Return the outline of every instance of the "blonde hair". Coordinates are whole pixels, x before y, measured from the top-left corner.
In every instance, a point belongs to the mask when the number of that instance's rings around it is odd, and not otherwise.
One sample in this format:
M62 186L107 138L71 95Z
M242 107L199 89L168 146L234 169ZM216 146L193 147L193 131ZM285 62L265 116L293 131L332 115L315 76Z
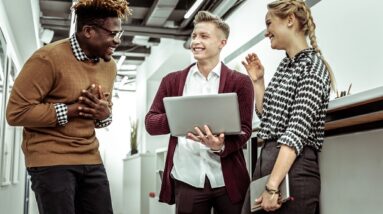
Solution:
M325 65L329 74L330 79L331 83L331 87L333 91L336 91L336 84L334 75L332 70L329 64L324 58L322 53L318 46L315 31L316 26L312 17L310 8L306 4L303 0L278 0L268 4L267 7L273 15L283 19L287 17L292 14L296 17L304 34L309 37L311 46L317 53Z
M195 17L193 22L194 24L195 25L202 22L210 22L216 25L217 28L221 30L224 34L226 39L228 38L230 33L230 29L229 25L225 22L219 17L207 11L199 11Z
M104 19L110 17L127 18L127 16L131 15L131 10L128 6L128 2L125 0L80 0L74 4L72 8L75 12L77 16L77 29L80 30L84 25L89 24L96 22L100 19Z

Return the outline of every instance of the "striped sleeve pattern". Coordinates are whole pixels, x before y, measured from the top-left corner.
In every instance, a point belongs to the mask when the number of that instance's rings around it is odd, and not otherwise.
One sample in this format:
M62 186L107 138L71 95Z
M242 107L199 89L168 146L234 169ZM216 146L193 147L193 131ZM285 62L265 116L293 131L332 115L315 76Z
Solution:
M314 49L307 49L302 52L292 59L284 59L281 63L274 77L265 92L263 117L262 118L261 129L258 136L265 140L276 140L280 143L294 148L298 156L305 146L311 146L319 152L323 144L324 134L324 126L326 113L329 100L330 84L328 73L324 64L320 58L315 53Z

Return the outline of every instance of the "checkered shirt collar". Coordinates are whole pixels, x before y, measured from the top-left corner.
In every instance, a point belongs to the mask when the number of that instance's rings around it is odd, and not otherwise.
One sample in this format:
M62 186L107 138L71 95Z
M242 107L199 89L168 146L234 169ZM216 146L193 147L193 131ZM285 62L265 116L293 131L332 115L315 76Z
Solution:
M76 35L74 32L73 34L70 38L70 42L72 50L72 51L78 61L84 61L89 60L93 62L99 62L100 58L99 57L93 58L92 59L86 56L86 55L81 48L76 37Z

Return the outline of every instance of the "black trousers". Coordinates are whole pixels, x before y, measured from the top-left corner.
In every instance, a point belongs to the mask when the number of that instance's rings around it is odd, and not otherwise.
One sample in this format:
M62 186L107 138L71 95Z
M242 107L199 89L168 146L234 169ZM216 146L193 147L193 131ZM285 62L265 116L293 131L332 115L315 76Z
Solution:
M109 184L104 166L101 164L99 165L85 165L63 166L32 167L27 169L30 176L31 176L32 190L34 191L40 214L113 214L109 186Z
M320 177L317 152L313 149L309 147L305 147L301 154L297 158L293 164L289 172L290 188L290 195L295 199L282 204L281 208L273 212L266 212L261 210L254 213L261 214L271 213L274 214L313 214L318 213L319 206L320 186ZM273 168L280 149L276 142L272 141L273 142L267 142L262 149L259 160L258 159L253 178L255 180L266 175L270 174ZM250 205L249 190L248 190L242 210L242 214L250 214Z
M175 194L176 210L176 214L211 214L211 209L214 208L214 214L240 214L242 206L242 202L234 204L230 201L225 187L215 188L211 188L210 183L206 176L205 181L204 188L196 188L180 181L175 180Z

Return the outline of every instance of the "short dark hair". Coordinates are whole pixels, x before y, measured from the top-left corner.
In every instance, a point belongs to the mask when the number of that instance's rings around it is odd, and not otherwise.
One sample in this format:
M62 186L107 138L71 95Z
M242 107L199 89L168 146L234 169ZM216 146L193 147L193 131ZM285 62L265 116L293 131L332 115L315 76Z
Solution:
M84 25L89 24L94 24L94 23L109 17L113 17L124 18L131 14L131 10L128 6L128 2L125 0L80 0L71 8L74 10L77 17L76 22L77 20L77 30L80 31Z
M227 39L228 38L230 33L230 29L229 25L225 22L219 17L207 11L199 11L195 17L193 22L194 24L195 25L202 22L210 22L216 25L216 27L222 31Z

